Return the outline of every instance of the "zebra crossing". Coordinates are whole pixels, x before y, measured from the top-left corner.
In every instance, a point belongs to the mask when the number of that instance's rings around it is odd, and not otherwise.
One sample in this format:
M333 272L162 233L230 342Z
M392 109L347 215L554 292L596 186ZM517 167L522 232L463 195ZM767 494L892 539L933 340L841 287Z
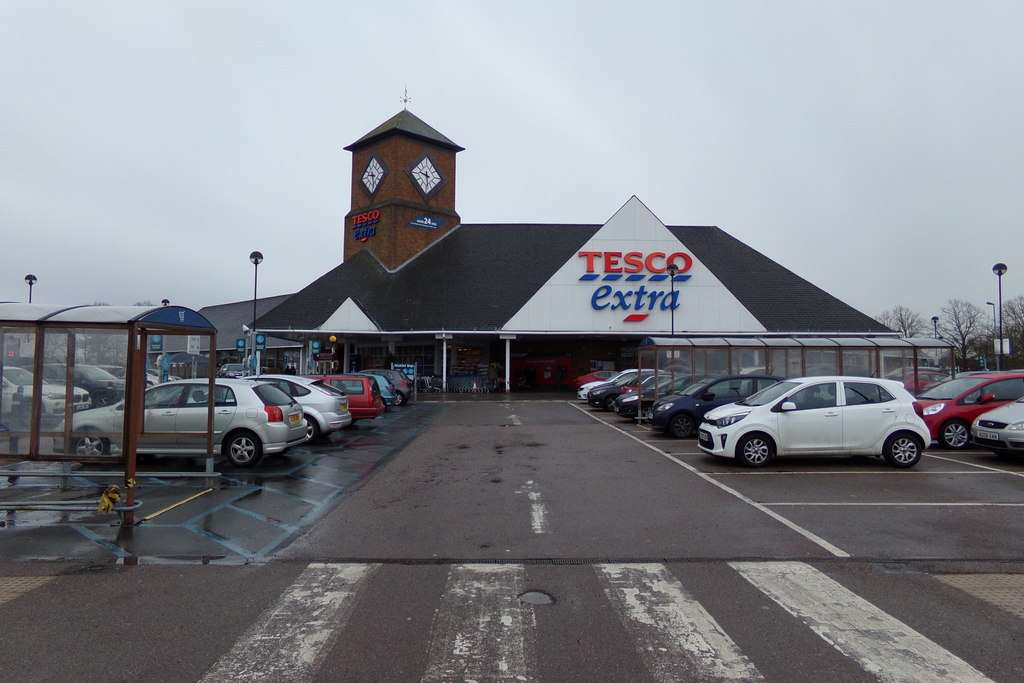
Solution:
M733 562L723 565L786 612L830 650L862 671L865 680L894 681L988 681L981 671L808 564L799 562ZM627 646L644 669L631 680L672 681L753 681L779 679L764 674L668 565L648 564L598 564L573 569L590 573L605 601L596 608L601 620L615 620L628 636ZM430 682L465 681L526 681L559 680L546 673L539 658L538 607L519 598L528 588L526 564L453 564L434 608L430 629L421 643L405 642L404 647L419 648L424 665L418 680ZM349 626L355 603L382 564L309 564L299 577L209 671L203 681L325 680L323 669L335 646L344 648L345 639L339 637Z

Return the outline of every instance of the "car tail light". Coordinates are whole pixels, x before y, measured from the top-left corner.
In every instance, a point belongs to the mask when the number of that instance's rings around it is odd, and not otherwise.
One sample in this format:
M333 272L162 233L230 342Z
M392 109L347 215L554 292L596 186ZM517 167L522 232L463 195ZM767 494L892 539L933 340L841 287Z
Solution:
M284 421L284 415L282 409L278 406L269 405L263 407L268 416L268 422L280 422Z
M924 415L922 404L918 401L914 400L912 403L915 414L923 419Z

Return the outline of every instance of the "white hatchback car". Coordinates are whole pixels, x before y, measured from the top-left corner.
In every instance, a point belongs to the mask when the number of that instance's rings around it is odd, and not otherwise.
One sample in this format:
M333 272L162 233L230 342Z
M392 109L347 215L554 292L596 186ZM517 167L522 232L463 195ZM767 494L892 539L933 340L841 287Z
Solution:
M871 455L883 457L892 466L905 469L916 465L931 437L921 415L921 407L901 383L893 380L846 376L793 378L777 383L743 400L717 408L706 414L698 433L698 445L707 454L734 459L750 468L768 464L776 455Z

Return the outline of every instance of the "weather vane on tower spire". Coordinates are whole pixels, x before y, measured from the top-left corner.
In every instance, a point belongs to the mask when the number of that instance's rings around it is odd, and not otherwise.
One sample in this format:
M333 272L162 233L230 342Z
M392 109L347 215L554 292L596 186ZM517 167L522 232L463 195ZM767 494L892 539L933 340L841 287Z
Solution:
M407 111L408 106L407 106L410 101L411 103L411 99L408 95L408 91L406 86L403 91L403 95L400 99L404 107Z

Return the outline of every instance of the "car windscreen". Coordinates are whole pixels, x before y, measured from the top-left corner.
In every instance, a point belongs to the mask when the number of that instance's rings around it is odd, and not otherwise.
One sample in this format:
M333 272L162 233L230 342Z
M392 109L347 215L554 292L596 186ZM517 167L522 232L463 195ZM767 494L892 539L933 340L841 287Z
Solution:
M32 385L33 381L33 377L32 373L22 368L14 366L5 366L3 372L3 376L9 381L17 385L24 386Z
M92 381L104 382L108 381L117 382L118 378L103 369L93 366L77 366L82 378Z
M737 405L758 406L765 405L774 401L781 397L790 391L801 385L797 382L785 381L781 381L766 388L756 393L745 399L736 402Z
M310 383L311 385L337 396L347 396L344 390L322 380L316 380Z
M253 389L256 394L265 405L281 406L291 404L293 399L286 393L275 385L257 383L253 385Z
M966 377L946 381L929 388L918 395L918 398L932 400L949 400L954 399L964 393L972 390L989 380L991 378Z

